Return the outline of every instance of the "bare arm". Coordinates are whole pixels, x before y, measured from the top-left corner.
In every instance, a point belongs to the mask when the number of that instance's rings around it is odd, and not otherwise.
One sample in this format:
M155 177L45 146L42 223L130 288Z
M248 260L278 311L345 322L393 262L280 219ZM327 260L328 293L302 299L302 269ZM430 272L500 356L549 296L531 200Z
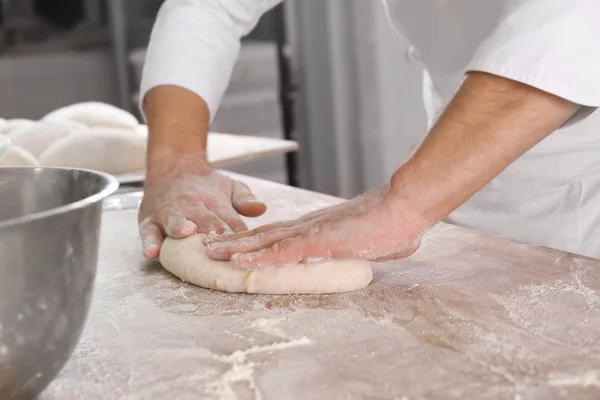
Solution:
M482 44L467 70L471 71L457 94L416 152L392 177L390 185L355 198L336 207L307 215L297 220L264 226L252 231L223 236L212 240L208 247L208 255L216 259L230 259L241 267L251 269L317 258L323 258L383 260L408 256L418 248L421 235L432 225L446 217L521 155L570 119L582 105L591 108L600 107L600 54L597 50L600 33L598 21L600 2L588 0L533 0L512 2L496 31Z
M149 127L148 158L148 174L150 178L161 171L160 165L169 160L175 160L190 156L194 156L197 160L206 164L207 168L206 151L210 114L208 107L204 100L192 92L177 86L159 86L149 91L146 97L144 106Z
M149 173L153 173L156 160L163 161L167 158L195 154L205 160L207 136L210 124L228 84L240 47L240 39L252 30L262 15L282 0L166 0L159 12L152 34L148 49L140 93L143 111L149 126L150 138L148 154Z
M485 73L471 73L418 150L393 176L388 187L363 195L330 209L310 214L296 221L268 225L252 231L229 235L212 240L208 247L208 255L216 259L230 259L242 268L254 269L317 258L356 258L380 261L409 256L418 248L422 234L433 225L447 216L522 154L567 121L580 108L568 101L521 83Z
M521 83L487 73L471 72L462 86L418 149L408 161L396 171L392 178L392 190L396 196L407 200L418 213L433 221L441 220L466 201L516 159L571 118L580 107L575 104L551 94Z
M246 185L211 169L206 157L209 126L228 84L240 45L240 39L254 27L263 13L277 4L281 0L166 0L157 18L148 49L140 93L143 104L143 110L149 126L149 140L147 158L147 173L144 196L139 212L140 234L142 238L144 255L148 258L157 257L165 237L184 238L197 233L240 231L247 228L240 215L251 217L264 213L266 206L258 201Z

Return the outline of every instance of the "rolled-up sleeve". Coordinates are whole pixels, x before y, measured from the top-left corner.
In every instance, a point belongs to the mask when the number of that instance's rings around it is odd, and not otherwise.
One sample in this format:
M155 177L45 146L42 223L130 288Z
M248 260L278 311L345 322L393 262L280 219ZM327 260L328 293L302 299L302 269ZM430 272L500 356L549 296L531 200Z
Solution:
M193 92L202 98L207 104L213 118L229 82L240 48L240 39L253 29L262 15L282 0L166 0L159 12L152 32L147 52L140 91L140 106L142 106L147 92L156 86L169 85L180 86Z
M504 16L494 32L482 43L467 69L469 71L483 71L521 82L584 106L583 114L588 114L600 105L600 0L508 0Z

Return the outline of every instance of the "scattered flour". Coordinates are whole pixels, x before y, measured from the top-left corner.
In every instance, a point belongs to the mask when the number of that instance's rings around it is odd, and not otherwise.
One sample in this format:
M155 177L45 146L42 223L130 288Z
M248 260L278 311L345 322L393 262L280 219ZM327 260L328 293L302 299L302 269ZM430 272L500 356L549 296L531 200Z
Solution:
M205 388L208 393L214 395L223 400L236 399L237 397L231 384L245 381L253 392L255 400L262 400L262 395L257 387L253 376L254 368L260 364L245 361L250 354L266 353L309 345L315 343L307 337L301 337L303 338L261 346L253 346L245 350L238 350L229 355L224 356L211 354L209 358L218 361L231 364L231 368L223 374L216 380L205 385Z
M575 375L567 374L552 374L549 376L548 383L553 386L558 387L577 387L588 388L592 387L596 388L600 388L600 371L589 370Z
M251 322L251 327L261 332L277 337L283 338L287 338L287 335L277 326L280 322L285 321L285 318L269 319L260 318L255 320Z

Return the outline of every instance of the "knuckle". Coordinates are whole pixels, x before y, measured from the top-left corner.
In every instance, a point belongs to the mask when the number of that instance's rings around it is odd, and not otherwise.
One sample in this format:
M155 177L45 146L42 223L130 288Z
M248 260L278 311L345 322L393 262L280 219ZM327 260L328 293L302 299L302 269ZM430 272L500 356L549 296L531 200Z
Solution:
M203 196L204 198L203 193L183 193L176 197L176 202L181 203L188 203L195 204L199 202L202 202Z
M269 232L257 231L259 232L256 232L255 236L258 243L263 243L261 242L268 241L273 235L274 237L273 233Z
M277 254L281 253L283 249L281 243L279 242L277 242L272 245L270 250L274 253Z
M234 185L239 187L246 188L248 187L245 183L237 179L231 179L231 181Z
M159 216L165 216L169 214L171 209L170 205L168 204L163 204L155 208L155 212L154 213Z
M152 217L150 216L143 218L140 221L139 225L140 229L146 229L152 222Z
M312 225L306 229L302 234L302 237L307 239L309 238L313 238L321 233L322 229L320 225Z

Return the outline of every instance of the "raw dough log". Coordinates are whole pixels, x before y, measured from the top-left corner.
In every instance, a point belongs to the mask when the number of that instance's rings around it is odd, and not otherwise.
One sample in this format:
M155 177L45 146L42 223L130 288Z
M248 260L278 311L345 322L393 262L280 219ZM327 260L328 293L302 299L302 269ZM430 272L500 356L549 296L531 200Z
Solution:
M36 167L40 166L37 159L31 154L26 150L14 145L12 145L9 151L5 156L0 159L0 167Z
M10 119L12 120L7 120L5 124L0 129L0 133L10 137L12 132L18 129L27 126L35 125L35 121L27 119Z
M44 166L51 166L90 169L113 174L118 174L145 169L146 136L135 132L119 129L97 128L91 130L85 134L75 134L61 139L49 147L40 157L40 164Z
M55 110L43 117L43 120L67 120L79 122L90 127L99 127L116 128L132 130L136 130L139 126L139 122L133 115L126 111L106 103L96 102L85 102L76 104Z
M12 131L10 137L13 144L22 148L31 153L34 157L38 158L48 148L57 141L72 134L77 134L90 130L85 125L71 121L42 121L37 123L18 128Z
M164 268L184 281L206 288L220 291L271 294L316 294L348 292L364 288L371 282L373 276L371 268L368 262L356 260L336 260L294 265L255 271L247 271L240 269L228 262L211 260L205 253L205 248L202 242L206 235L199 234L186 239L179 240L168 238L163 243L160 254L160 261Z

